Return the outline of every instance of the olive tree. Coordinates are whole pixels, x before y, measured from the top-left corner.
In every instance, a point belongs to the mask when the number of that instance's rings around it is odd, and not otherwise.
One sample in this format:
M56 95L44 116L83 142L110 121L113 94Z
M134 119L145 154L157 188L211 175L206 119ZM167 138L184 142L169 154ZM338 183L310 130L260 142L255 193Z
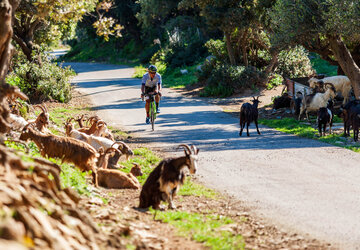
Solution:
M22 0L15 13L14 24L14 33L13 37L24 53L29 61L32 61L32 52L36 46L36 42L34 41L39 32L46 30L49 32L54 29L59 25L63 25L69 23L74 23L81 19L84 14L95 9L97 0L84 0L80 1L76 0L65 0L61 1L51 0Z
M360 21L360 1L344 0L278 0L270 13L272 25L274 32L274 42L282 46L289 46L298 44L302 45L310 51L318 53L324 59L335 65L339 65L344 73L348 76L351 81L355 94L356 98L360 98L360 92L359 88L360 80L360 71L358 63L360 62Z

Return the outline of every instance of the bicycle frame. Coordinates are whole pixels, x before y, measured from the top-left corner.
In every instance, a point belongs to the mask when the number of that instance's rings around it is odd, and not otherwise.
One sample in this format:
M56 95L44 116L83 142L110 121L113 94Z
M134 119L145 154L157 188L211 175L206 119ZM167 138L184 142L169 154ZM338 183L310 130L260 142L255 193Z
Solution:
M149 96L150 103L149 112L150 120L152 128L153 132L154 130L154 128L156 116L156 107L154 95L150 94L147 94L147 96Z

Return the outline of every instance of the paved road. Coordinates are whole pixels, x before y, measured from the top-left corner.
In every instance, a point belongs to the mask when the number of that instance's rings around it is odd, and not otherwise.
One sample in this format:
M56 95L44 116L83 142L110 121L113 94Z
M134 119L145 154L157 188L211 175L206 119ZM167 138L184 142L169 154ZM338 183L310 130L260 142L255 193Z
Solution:
M157 120L156 131L152 132L149 125L145 124L144 104L140 98L140 80L131 78L133 72L132 68L104 64L72 63L71 66L79 73L74 81L77 85L77 89L92 99L101 116L112 124L120 126L131 132L140 136L146 142L150 140L158 147L175 152L175 147L181 143L193 143L201 149L198 173L199 179L208 186L229 194L242 201L260 216L289 230L294 230L300 233L308 233L313 237L335 244L343 249L355 249L360 246L360 154L319 142L285 134L269 128L261 127L262 135L258 136L252 125L250 138L238 136L238 120L222 111L219 106L212 105L201 99L187 99L168 89L164 89L164 97L161 104L161 114Z

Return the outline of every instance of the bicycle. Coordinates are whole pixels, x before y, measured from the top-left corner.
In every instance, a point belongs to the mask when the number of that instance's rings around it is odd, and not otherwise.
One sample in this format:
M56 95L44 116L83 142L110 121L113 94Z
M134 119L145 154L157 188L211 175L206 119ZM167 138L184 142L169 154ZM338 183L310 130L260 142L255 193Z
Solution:
M155 98L153 97L157 94L149 93L144 95L146 96L144 97L149 97L150 101L150 106L149 110L150 122L152 127L152 131L154 131L154 127L155 123L156 115L157 114L156 109Z

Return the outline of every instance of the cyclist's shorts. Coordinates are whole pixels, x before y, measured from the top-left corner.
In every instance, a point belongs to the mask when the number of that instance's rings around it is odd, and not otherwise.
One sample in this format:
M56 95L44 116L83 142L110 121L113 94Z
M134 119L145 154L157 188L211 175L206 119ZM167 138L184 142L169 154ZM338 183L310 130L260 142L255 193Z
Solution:
M154 87L149 87L145 86L145 94L147 94L151 92L154 92L156 88L156 86Z

